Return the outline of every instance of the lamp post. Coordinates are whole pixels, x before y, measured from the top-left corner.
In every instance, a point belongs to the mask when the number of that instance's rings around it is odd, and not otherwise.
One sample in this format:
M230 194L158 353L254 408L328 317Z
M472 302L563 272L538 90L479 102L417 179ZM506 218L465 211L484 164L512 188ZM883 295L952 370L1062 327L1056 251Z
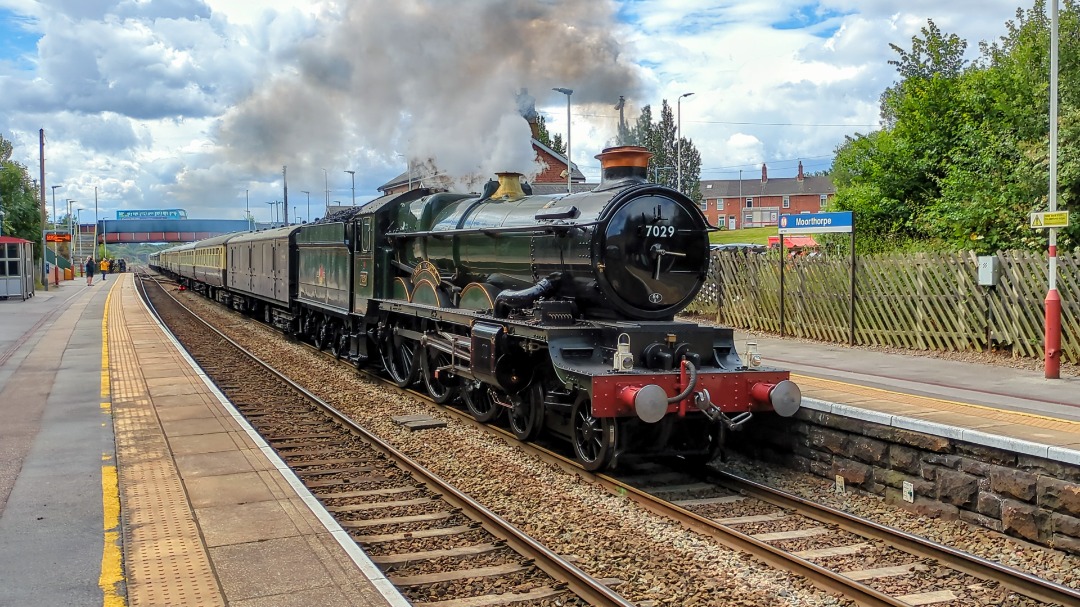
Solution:
M574 90L567 88L554 88L551 90L567 95L567 125L566 129L567 133L566 142L567 178L567 183L568 193L572 193L572 172L571 149L571 96Z
M270 219L271 227L274 227L276 206L276 201L269 201L265 203L270 205Z
M69 228L68 233L70 238L69 243L69 261L72 267L73 277L75 272L74 263L74 248L75 242L74 229L74 225L72 213L72 206L76 201L72 199L67 199L68 216Z
M682 145L681 128L681 99L694 95L694 92L681 94L677 101L677 128L678 132L677 149L677 190L682 192L682 172L681 149Z
M352 206L355 206L355 170L346 170L343 172L350 173L352 180Z
M307 196L307 205L306 218L307 222L311 222L310 213L310 191L301 191L301 192L306 194Z
M247 222L249 231L253 231L253 218L250 212L249 189L245 189L245 209Z
M1057 287L1057 228L1050 228L1048 247L1048 289L1044 304L1044 379L1060 379L1061 333L1061 302ZM1053 0L1051 9L1050 82L1049 165L1049 212L1057 211L1058 131L1058 81L1059 11L1058 0Z
M328 178L327 171L324 167L324 190L325 194L326 210L324 216L329 214L330 198L330 191L328 185Z

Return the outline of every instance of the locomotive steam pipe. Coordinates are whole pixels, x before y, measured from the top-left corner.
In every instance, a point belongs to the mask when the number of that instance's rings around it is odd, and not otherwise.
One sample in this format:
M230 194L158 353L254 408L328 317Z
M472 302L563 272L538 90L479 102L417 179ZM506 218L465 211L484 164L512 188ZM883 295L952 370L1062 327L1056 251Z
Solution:
M510 310L514 310L529 306L538 299L552 292L555 288L555 282L545 277L531 287L517 291L505 290L499 293L495 299L495 315L501 318L505 318Z

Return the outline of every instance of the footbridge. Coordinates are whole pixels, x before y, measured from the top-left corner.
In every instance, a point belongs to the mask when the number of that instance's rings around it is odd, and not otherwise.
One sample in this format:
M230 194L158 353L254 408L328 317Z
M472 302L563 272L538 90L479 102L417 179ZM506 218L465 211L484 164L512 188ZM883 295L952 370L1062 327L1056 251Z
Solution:
M121 219L119 220L102 220L97 222L97 240L106 244L127 243L176 243L191 242L224 234L252 229L252 225L248 220L200 219ZM259 229L266 226L260 224L253 227ZM90 224L92 233L94 224Z

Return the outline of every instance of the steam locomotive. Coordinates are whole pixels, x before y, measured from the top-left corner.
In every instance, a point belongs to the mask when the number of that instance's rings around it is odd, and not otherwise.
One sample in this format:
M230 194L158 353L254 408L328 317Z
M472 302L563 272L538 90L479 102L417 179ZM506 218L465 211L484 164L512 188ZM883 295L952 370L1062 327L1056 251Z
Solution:
M190 288L361 365L379 366L400 388L420 384L437 403L461 402L478 421L491 422L503 417L515 437L529 441L547 433L568 439L578 460L587 470L612 469L623 456L676 456L704 462L718 455L726 432L745 424L756 411L792 416L800 406L801 393L785 371L763 367L755 354L744 361L736 350L732 330L674 320L701 289L709 266L708 223L696 203L676 190L646 182L649 151L624 145L599 154L604 179L593 191L554 195L527 195L517 173L500 173L498 184L481 195L415 190L381 197L359 207L345 219L221 236L164 250L151 257L151 266L180 280Z

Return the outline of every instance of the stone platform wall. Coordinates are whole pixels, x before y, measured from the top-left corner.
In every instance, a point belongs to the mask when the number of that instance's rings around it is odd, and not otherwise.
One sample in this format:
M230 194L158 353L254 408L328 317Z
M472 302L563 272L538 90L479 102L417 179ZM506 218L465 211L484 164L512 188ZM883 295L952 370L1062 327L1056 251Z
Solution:
M745 431L729 434L729 447L740 453L833 480L840 474L848 486L885 497L887 502L929 516L958 519L1075 554L1080 554L1080 466L937 436L804 408L791 419L773 417L751 421ZM914 502L903 500L903 482L913 484Z

